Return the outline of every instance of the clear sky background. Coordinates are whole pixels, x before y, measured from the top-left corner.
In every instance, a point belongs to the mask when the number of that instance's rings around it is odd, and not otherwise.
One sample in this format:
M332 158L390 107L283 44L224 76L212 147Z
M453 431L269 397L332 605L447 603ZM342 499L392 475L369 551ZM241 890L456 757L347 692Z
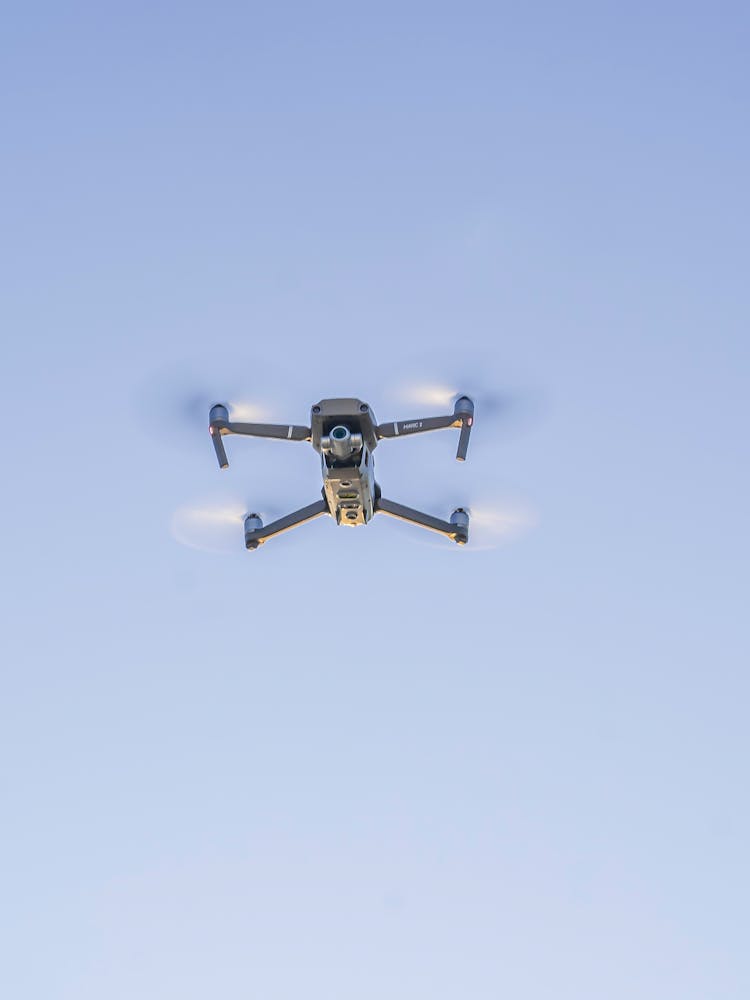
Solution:
M36 3L6 9L0 34L4 414L2 710L2 994L15 1000L414 1000L704 1000L748 997L748 545L748 5L739 3L404 4ZM340 531L326 518L250 553L215 554L178 545L169 527L182 504L236 502L277 514L314 501L320 487L317 456L305 445L230 439L231 469L220 474L204 427L181 422L176 399L196 385L216 400L238 390L269 403L280 421L306 422L311 403L329 394L367 397L380 420L426 415L396 399L391 388L422 369L434 378L471 381L518 397L516 416L490 426L479 408L469 462L454 463L455 432L381 445L376 456L384 494L445 516L455 500L498 497L535 522L495 551L463 551L382 517L366 529Z

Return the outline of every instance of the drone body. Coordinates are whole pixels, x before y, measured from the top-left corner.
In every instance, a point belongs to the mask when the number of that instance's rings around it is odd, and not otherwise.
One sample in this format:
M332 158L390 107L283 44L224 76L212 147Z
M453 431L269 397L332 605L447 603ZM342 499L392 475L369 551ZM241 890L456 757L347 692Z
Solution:
M338 525L355 526L367 524L376 513L384 514L441 534L461 545L468 541L469 514L462 508L457 508L446 521L385 499L375 478L373 453L380 440L405 436L446 428L461 428L456 460L465 461L474 412L474 404L468 396L461 396L456 401L453 414L378 425L368 403L354 398L324 399L312 407L310 426L231 422L226 405L214 404L209 413L209 430L221 469L228 468L228 462L222 436L235 434L284 440L310 442L321 457L323 487L321 499L266 526L257 514L248 514L245 519L245 546L253 551L270 538L325 514L332 516Z

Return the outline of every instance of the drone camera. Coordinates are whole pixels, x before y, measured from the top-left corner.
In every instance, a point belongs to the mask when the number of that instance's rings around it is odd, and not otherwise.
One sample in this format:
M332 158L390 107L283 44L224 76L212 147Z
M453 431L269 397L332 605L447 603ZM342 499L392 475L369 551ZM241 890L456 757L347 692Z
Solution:
M343 425L338 425L333 427L329 435L330 449L334 456L341 459L347 458L351 454L354 449L354 443L349 428Z
M335 425L329 433L321 438L321 446L324 451L329 453L338 459L346 459L356 451L362 449L362 435L358 433L352 434L348 427L344 425Z

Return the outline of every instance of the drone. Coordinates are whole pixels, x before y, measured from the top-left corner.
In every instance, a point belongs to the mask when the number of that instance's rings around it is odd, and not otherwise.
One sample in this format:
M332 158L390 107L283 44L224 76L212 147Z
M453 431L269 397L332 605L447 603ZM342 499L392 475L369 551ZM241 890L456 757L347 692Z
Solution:
M209 430L220 469L228 468L228 460L222 437L233 434L281 440L310 442L320 455L323 479L322 499L265 525L258 513L249 513L244 520L245 548L251 551L256 550L269 539L324 515L332 516L338 525L355 527L369 523L375 514L383 514L442 535L459 545L468 543L469 513L464 507L457 508L444 520L384 498L375 477L373 453L381 440L399 438L447 428L460 428L456 460L466 460L471 430L474 422L474 403L470 397L462 395L455 400L453 414L378 424L368 403L354 398L324 399L312 406L310 426L239 422L230 420L227 406L219 403L212 406L209 413Z

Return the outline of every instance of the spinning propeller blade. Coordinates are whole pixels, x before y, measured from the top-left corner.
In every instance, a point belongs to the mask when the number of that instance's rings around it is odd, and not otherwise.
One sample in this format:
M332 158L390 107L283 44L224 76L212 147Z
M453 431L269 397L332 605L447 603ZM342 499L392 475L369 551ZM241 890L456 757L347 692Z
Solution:
M482 500L474 503L462 504L444 500L436 503L434 498L427 504L422 504L422 508L446 518L450 511L462 506L469 514L469 523L468 544L464 546L448 545L431 535L416 531L413 536L415 542L454 552L484 552L497 549L516 540L533 528L538 520L531 509L517 501L496 498Z
M173 514L170 521L170 533L179 544L206 552L220 554L244 554L244 521L248 512L258 509L236 501L214 502L216 503L192 504L179 507ZM279 511L263 508L262 515L267 524L279 516Z
M173 537L179 543L188 547L214 553L230 553L234 550L241 552L243 548L243 525L246 508L238 504L228 503L212 505L189 505L178 508L171 517L170 530Z
M423 410L425 416L443 412L450 412L459 396L467 395L475 404L478 419L495 419L511 415L520 401L514 394L489 387L473 377L449 382L431 381L406 381L396 384L388 394L396 402Z
M519 505L503 504L486 504L478 503L469 505L470 523L470 547L476 551L484 551L497 548L514 540L532 528L537 520L532 511Z
M284 408L284 401L275 397L272 407L263 395L257 395L252 390L254 380L251 368L248 378L241 381L234 376L227 380L228 367L214 378L210 374L181 371L156 374L139 389L136 402L139 416L150 432L161 430L180 440L203 446L205 433L208 427L208 416L211 406L218 402L228 405L231 420L247 422L273 422L277 419L288 420L288 415L280 413Z

